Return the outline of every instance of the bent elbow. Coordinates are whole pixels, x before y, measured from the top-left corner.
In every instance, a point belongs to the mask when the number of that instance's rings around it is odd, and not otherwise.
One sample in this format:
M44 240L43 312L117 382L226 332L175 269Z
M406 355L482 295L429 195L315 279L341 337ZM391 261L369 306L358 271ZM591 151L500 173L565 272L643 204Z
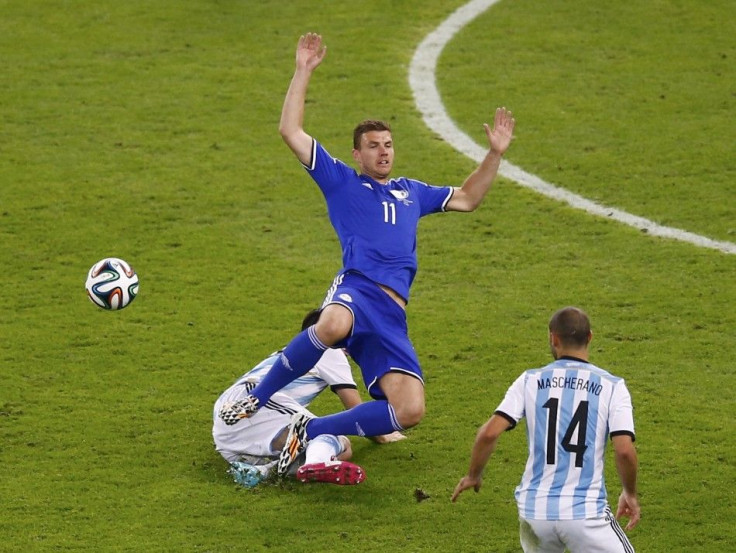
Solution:
M474 211L481 205L482 201L478 200L479 201L474 201L469 204L468 207L467 211L469 212L473 212Z
M458 206L458 210L465 212L473 212L480 206L484 199L484 195L475 194L471 193L465 193L459 198Z
M278 129L281 136L287 142L295 136L302 130L300 126L296 125L292 122L287 119L282 118L280 120Z
M446 210L451 211L461 212L465 213L474 211L478 206L481 202L475 202L467 198L458 199L453 199L447 206Z
M618 456L622 461L631 464L637 464L638 460L638 457L635 450L633 448L628 450L621 452Z
M459 207L458 211L467 212L472 212L476 210L481 204L483 200L476 200L471 198L467 198Z

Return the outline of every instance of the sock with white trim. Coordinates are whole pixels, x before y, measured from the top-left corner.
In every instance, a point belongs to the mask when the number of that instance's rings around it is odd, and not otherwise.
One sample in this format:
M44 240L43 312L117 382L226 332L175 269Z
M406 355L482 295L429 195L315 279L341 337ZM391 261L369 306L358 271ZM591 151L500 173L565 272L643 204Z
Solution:
M275 363L257 386L251 391L251 395L257 397L262 407L273 394L297 378L305 374L312 369L322 356L327 347L317 338L313 325L295 336L281 353Z
M360 404L348 410L327 416L311 419L307 425L307 437L311 439L322 434L370 436L388 434L392 432L404 430L398 422L393 408L386 400L377 400Z

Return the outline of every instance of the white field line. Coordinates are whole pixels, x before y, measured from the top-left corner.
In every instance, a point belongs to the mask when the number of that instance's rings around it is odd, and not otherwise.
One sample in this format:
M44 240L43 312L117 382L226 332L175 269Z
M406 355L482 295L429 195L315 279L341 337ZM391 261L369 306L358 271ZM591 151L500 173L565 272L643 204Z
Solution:
M417 106L427 126L460 152L480 163L488 149L478 145L466 134L457 127L446 112L436 86L435 72L438 59L444 47L463 27L500 0L474 0L461 7L425 38L415 52L409 70L409 82ZM539 193L595 215L614 220L641 230L650 235L688 242L701 247L713 249L729 254L736 254L736 244L725 241L717 241L688 231L660 225L648 219L628 213L619 209L602 205L547 182L504 160L499 168L499 174Z

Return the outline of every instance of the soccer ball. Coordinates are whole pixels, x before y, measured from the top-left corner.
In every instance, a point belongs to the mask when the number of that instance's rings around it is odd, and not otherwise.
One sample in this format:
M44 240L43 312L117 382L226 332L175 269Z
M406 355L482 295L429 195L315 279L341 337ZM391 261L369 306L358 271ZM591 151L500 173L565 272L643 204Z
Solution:
M112 257L103 259L94 264L89 271L85 286L90 300L98 307L109 310L117 310L122 309L132 302L138 292L139 279L134 269L124 260Z

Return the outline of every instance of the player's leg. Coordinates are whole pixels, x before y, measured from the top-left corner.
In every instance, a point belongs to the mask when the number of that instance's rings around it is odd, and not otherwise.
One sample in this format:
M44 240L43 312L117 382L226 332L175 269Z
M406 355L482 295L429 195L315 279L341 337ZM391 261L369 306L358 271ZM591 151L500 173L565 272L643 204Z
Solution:
M565 550L565 545L557 534L556 525L556 521L534 520L530 520L520 519L520 541L522 548L525 553L563 553Z
M603 517L573 521L560 521L560 535L569 550L573 553L634 553L634 548L608 506Z
M310 371L319 360L326 349L344 339L349 335L352 328L353 318L352 312L340 304L330 304L323 309L316 324L297 334L281 353L275 363L261 381L251 392L248 401L242 403L242 416L248 416L266 403L273 394L297 378Z
M347 338L351 333L353 326L353 314L351 310L345 306L339 303L329 303L323 307L318 320L314 326L316 335L318 339L329 347L331 347Z
M297 478L304 482L313 481L321 481L342 484L357 484L365 478L364 469L342 460L349 458L351 454L350 443L345 436L338 436L328 433L322 433L315 435L311 439L307 439L306 424L313 420L319 420L306 410L292 416L291 422L288 428L288 433L280 455L277 467L278 474L283 476L289 473L300 454L306 447L308 456L305 460L305 466L300 468L297 474Z
M309 440L321 434L375 436L405 430L398 420L394 409L381 389L379 381L388 371L412 372L421 383L421 373L416 355L408 339L405 312L384 292L374 283L359 275L345 274L342 286L338 287L326 308L342 309L351 313L352 327L348 337L341 345L345 344L351 356L361 368L364 382L375 401L363 403L345 411L324 417L312 418L297 415L292 419L287 445L282 452L279 464L279 472L283 471ZM423 389L421 399L423 413Z
M346 411L312 419L306 423L306 439L326 433L365 436L377 436L407 429L418 424L424 414L424 390L423 383L415 377L395 372L389 372L381 378L381 386L388 400L376 400L363 403Z
M392 407L387 400L377 400L364 403L343 412L323 417L312 418L306 415L298 414L293 416L285 446L280 456L278 468L278 473L284 475L297 456L312 439L324 434L343 434L348 435L371 436L381 435L403 430L397 421Z
M423 382L412 373L407 373L392 371L382 376L379 382L380 387L394 411L398 424L403 428L409 428L418 424L425 415L425 399Z
M226 424L219 414L223 404L237 400L243 394L243 386L236 386L225 392L215 403L212 434L215 448L230 465L227 471L237 483L250 489L269 476L277 463L278 450L274 450L273 443L282 434L290 419L289 413L302 409L299 404L283 394L277 394L272 398L277 409L263 409L250 418L239 420L233 425ZM280 440L283 444L283 435Z
M305 426L307 441L321 434L338 434L362 436L376 436L406 429L398 423L396 415L388 400L375 400L360 404L348 410L325 416L314 418L308 421Z
M352 455L351 445L349 439L345 436L338 436L327 434L317 437L309 442L306 448L304 464L321 463L336 460L349 460Z
M337 436L326 434L317 437L309 442L306 451L305 463L297 470L296 478L302 482L323 482L341 485L355 485L365 480L365 473L361 467L347 461L351 457L352 453L349 439L345 436Z
M353 333L347 341L347 349L361 369L364 382L375 401L367 402L342 412L304 422L307 439L323 434L373 436L388 434L414 426L422 419L425 410L422 374L416 354L407 334L406 313L387 295L373 283L352 282L351 308L353 312ZM334 301L341 301L338 295Z
M289 432L285 446L280 456L278 470L279 474L285 474L289 467L296 457L304 448L309 441L323 434L373 436L388 434L405 429L399 423L393 408L388 400L381 399L360 404L346 411L322 417L313 417L304 413L298 413L293 416L289 428ZM393 389L397 393L401 387L397 386Z

